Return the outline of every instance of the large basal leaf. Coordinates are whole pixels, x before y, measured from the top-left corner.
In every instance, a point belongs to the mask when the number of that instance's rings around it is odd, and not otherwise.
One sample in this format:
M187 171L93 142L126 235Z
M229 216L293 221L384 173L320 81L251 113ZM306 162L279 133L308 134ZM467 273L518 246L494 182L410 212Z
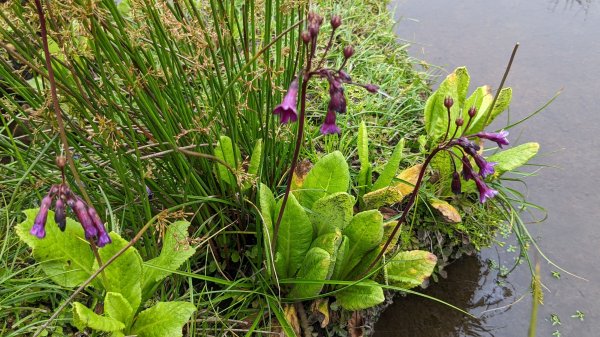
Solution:
M357 183L358 192L359 198L367 192L370 188L372 181L372 168L369 159L368 138L366 125L363 120L360 125L357 140L357 149L360 165L360 169L358 174Z
M253 183L257 180L261 163L262 162L263 144L262 139L258 139L253 150L248 167L248 171L249 179L245 180L244 185L244 189L248 189L248 188L252 187Z
M108 292L113 292L120 293L130 304L134 311L139 307L141 300L141 289L143 272L142 269L142 260L138 252L134 247L130 247L104 270L99 278ZM109 235L113 242L98 250L102 261L107 261L129 243L112 231ZM99 268L97 264L94 264L95 269Z
M510 149L499 152L487 158L488 162L496 162L497 164L495 167L496 175L500 175L506 172L512 171L520 167L525 164L537 154L539 150L539 144L534 142L526 143Z
M481 131L487 126L492 123L493 120L505 110L507 109L510 104L512 97L512 89L508 87L502 89L494 106L493 109L489 109L494 98L486 99L487 106L483 104L478 108L478 112L470 126L466 134L473 134Z
M353 208L355 201L354 197L345 192L339 192L324 197L316 201L313 206L312 211L309 215L312 223L315 227L318 236L327 233L334 233L336 228L342 230L349 224L353 216Z
M311 249L317 247L322 249L326 251L330 256L331 263L330 264L328 273L326 278L329 279L333 273L333 270L336 262L338 250L340 245L342 241L342 233L340 229L336 229L334 233L327 233L319 236L313 241L311 245Z
M341 242L339 246L336 254L336 258L332 275L331 274L330 279L335 280L342 280L342 274L344 265L347 263L348 258L349 246L350 244L348 236L343 236Z
M432 208L434 208L439 214L444 222L451 223L458 223L462 222L462 218L458 211L455 207L451 205L447 202L436 198L431 198L429 201Z
M176 270L196 252L195 248L188 244L188 230L190 223L186 221L178 221L171 224L167 229L164 236L162 249L159 256L146 262L143 272L144 272L143 285L142 289L144 296L149 296L151 291L157 283L171 274L171 272L150 267L155 266L174 271Z
M85 281L92 273L94 261L94 257L89 244L85 239L83 229L79 223L67 217L67 223L65 231L61 232L54 220L54 212L49 210L46 227L46 237L42 239L37 238L29 233L39 209L29 209L24 211L27 217L25 221L16 226L16 233L33 251L33 255L36 261L40 263L43 270L53 281L62 286L67 287L74 287L79 285Z
M349 238L350 242L348 254L343 270L342 277L348 274L359 262L367 253L379 245L383 236L383 215L377 210L370 210L356 214L348 226L344 229L343 234Z
M405 289L409 289L421 285L431 274L437 262L437 259L435 255L426 251L414 250L412 251L400 252L393 257L385 267L389 283Z
M378 190L387 187L391 186L393 180L395 175L399 168L400 163L402 159L402 154L404 147L405 141L403 137L395 147L390 159L386 164L383 170L377 180L372 187L373 190Z
M112 292L108 292L105 297L104 306L104 310L107 315L112 318L123 323L127 328L131 323L135 312L127 300L119 293Z
M240 166L242 162L241 154L239 150L229 137L225 136L221 136L219 141L217 145L214 150L214 155L229 165L232 169L236 170ZM227 167L222 164L216 164L216 169L218 178L231 186L237 186L237 179L231 172Z
M376 209L382 206L394 204L400 202L408 195L413 192L416 183L419 175L422 168L422 164L418 164L402 171L396 178L399 182L392 186L382 188L366 194L363 198L366 209Z
M288 278L293 277L298 269L301 265L313 239L313 227L303 208L296 199L293 194L290 194L281 221L278 234L276 251L281 254L283 260L280 264L276 264L277 272L280 278ZM276 217L281 208L282 200L280 200L274 213ZM285 268L281 269L282 265Z
M437 139L444 135L448 127L448 120L447 111L444 105L444 99L451 96L454 100L454 104L451 108L451 112L450 135L456 127L454 121L460 114L465 101L470 79L469 75L465 67L460 67L455 69L453 73L449 74L439 87L428 99L425 106L425 128L429 137L433 139Z
M98 331L113 332L121 330L125 328L125 324L113 318L99 315L95 313L84 305L78 302L73 302L73 324L81 331L88 327Z
M270 189L266 185L261 183L259 193L259 205L262 217L263 229L263 240L264 250L266 253L266 261L267 265L266 268L267 274L270 278L272 272L273 259L272 244L274 240L273 235L273 220L276 203L274 196Z
M306 208L311 209L314 203L319 199L327 195L339 192L347 192L349 186L350 180L348 165L344 157L340 151L335 151L321 158L311 169L304 179L301 189L295 191L298 201Z
M299 270L296 278L299 280L312 280L310 281L326 280L328 275L331 264L332 263L330 254L318 247L313 247L308 252L300 269ZM323 283L309 283L305 284L295 284L288 297L293 298L304 298L318 295L321 291L324 285Z
M335 296L338 304L343 308L350 311L354 311L366 309L382 303L385 299L383 290L377 282L371 280L367 280L346 288L336 293Z
M182 337L182 326L189 320L192 314L196 311L196 307L192 304L188 302L174 302L159 302L152 307L141 312L138 316L131 330L130 334L140 337Z

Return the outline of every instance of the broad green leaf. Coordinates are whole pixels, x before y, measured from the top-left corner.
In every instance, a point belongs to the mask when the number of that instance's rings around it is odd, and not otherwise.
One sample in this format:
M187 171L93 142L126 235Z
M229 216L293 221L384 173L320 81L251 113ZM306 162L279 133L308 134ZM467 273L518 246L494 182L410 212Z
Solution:
M259 193L259 206L261 211L263 227L263 243L266 254L266 264L267 262L266 270L269 277L272 273L272 266L273 262L272 249L271 250L273 239L273 223L274 211L276 206L276 202L272 192L266 185L261 183Z
M471 107L475 107L477 109L477 113L472 119L465 134L469 135L477 132L481 130L483 126L483 122L482 118L485 113L491 105L493 100L493 96L491 93L491 88L487 85L477 88L469 97L465 102L465 105L462 112L462 117L465 123L463 127L467 127L467 122L471 119L468 112Z
M363 198L366 209L376 209L382 206L389 205L400 202L408 195L413 192L416 183L419 175L422 168L422 164L418 164L402 171L396 178L399 182L392 186L382 188L366 194Z
M440 215L444 222L451 223L458 223L462 222L461 216L456 208L445 201L436 198L432 198L429 200L431 207L438 211Z
M342 235L341 230L336 228L335 232L329 233L324 234L319 236L313 241L311 245L311 249L315 247L321 248L327 252L330 256L331 263L330 264L328 273L326 278L329 279L333 273L339 247L342 241Z
M395 175L399 168L400 163L402 159L402 154L404 147L405 141L403 137L395 147L390 159L385 166L382 172L375 183L373 184L372 189L377 190L387 187L391 186L393 180Z
M319 199L327 195L339 192L347 192L349 186L350 180L348 165L344 157L340 151L335 151L321 158L313 167L305 177L301 189L295 191L298 201L306 208L311 209L314 203Z
M214 150L214 155L229 165L232 169L236 170L241 165L242 161L240 150L236 146L229 137L225 136L221 136L219 141L217 145ZM231 186L237 186L237 179L231 172L227 167L222 164L217 164L216 168L218 177L223 181Z
M307 253L300 269L299 270L296 278L299 280L309 280L313 281L320 280L326 280L329 273L329 270L332 262L330 254L326 251L318 247L313 247ZM304 298L318 295L325 284L313 283L308 284L295 284L288 296L291 298Z
M400 252L393 257L385 267L386 268L387 278L389 283L402 288L409 289L421 285L431 274L437 262L437 259L435 255L426 251L414 250L412 251Z
M162 249L159 256L146 262L145 265L154 266L175 271L196 252L195 248L187 243L188 234L188 230L190 223L186 221L177 221L168 226L164 236ZM157 283L171 274L170 272L146 266L143 271L144 276L142 289L145 297L150 295L151 291Z
M119 293L112 292L108 292L106 295L104 305L104 309L107 315L112 318L123 323L124 323L125 327L129 326L131 323L135 312L127 300Z
M526 143L510 149L499 152L487 158L488 162L496 162L497 164L495 167L496 175L500 175L506 172L512 171L520 167L525 164L537 154L539 150L539 144L534 142Z
M54 220L54 212L49 211L46 226L46 237L42 239L37 238L29 233L39 209L29 209L24 211L27 218L25 221L17 225L16 230L17 235L33 250L33 255L37 262L39 262L44 272L56 283L61 286L68 287L74 287L80 285L92 274L94 261L94 257L89 244L85 239L83 229L79 223L67 217L67 223L65 231L61 232Z
M336 254L336 258L332 275L331 274L330 279L335 280L342 280L342 275L344 265L347 263L349 248L349 244L350 244L348 236L343 236L340 244Z
M159 302L152 307L141 312L138 316L131 330L130 334L140 337L181 337L183 325L189 320L192 314L196 311L196 307L192 304L188 302L174 302Z
M255 175L257 175L259 170L262 159L263 148L263 144L262 139L258 139L253 150L248 168L248 174Z
M294 276L296 272L300 267L311 244L313 237L313 227L309 219L301 205L297 201L293 194L290 194L285 208L279 228L276 251L282 255L284 269L278 269L277 272L280 278L289 278ZM279 212L283 200L279 200L277 207L274 213L275 217Z
M350 242L348 254L343 270L342 276L344 276L356 266L365 255L367 253L379 245L383 236L383 215L377 210L370 210L356 214L353 218L348 226L343 230L343 234L349 238Z
M99 277L107 291L119 293L129 302L134 311L138 308L141 302L141 282L143 274L142 267L142 260L138 252L134 247L130 247L107 267ZM102 261L107 261L129 243L112 231L109 235L113 242L98 250ZM99 268L95 262L94 269Z
M81 331L83 331L87 327L97 330L107 332L119 331L125 328L124 323L110 317L101 316L95 313L84 305L78 302L73 302L73 322L76 327Z
M447 111L444 105L444 99L451 96L454 100L454 104L450 110L450 135L456 127L454 121L460 114L465 101L470 79L469 75L465 67L458 67L453 73L449 74L439 87L428 99L425 106L425 126L428 136L433 139L437 139L444 135L448 127L448 118Z
M336 293L335 296L338 304L343 308L350 311L354 311L366 309L382 303L385 299L383 290L377 282L371 280L367 280L346 288Z
M466 134L473 134L481 131L487 126L499 115L505 110L507 109L510 104L512 97L512 89L509 87L502 89L494 106L492 110L490 108L493 98L490 93L490 97L486 99L484 103L487 103L487 105L483 104L478 108L478 112L473 121Z
M386 242L392 234L394 230L398 225L398 221L391 221L384 224L384 231L383 238L379 246L382 250ZM397 243L401 233L401 228L399 228L390 242L387 249L386 248L386 253L390 253L393 250Z
M316 233L319 236L326 233L334 233L336 228L343 229L349 224L353 216L353 208L355 201L354 197L345 192L339 192L324 197L316 201L313 206L312 211L309 215L312 223L315 227Z
M363 120L359 127L357 142L357 150L360 163L360 168L357 180L358 193L359 197L365 194L371 184L372 179L371 176L372 172L371 165L369 158L368 140L366 124Z
M373 263L383 248L387 240L391 235L398 222L399 221L392 221L384 224L384 232L383 237L380 243L377 248L370 251L366 254L350 272L346 275L346 279L355 279L366 274ZM386 253L390 253L395 247L402 231L398 230L391 241L386 250ZM373 266L373 269L377 268L382 261L378 261L378 263Z

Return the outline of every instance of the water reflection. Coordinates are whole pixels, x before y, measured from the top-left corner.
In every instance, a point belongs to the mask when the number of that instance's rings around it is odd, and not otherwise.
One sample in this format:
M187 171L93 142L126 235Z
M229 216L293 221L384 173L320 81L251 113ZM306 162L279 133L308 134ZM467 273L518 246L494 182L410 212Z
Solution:
M412 295L396 298L393 309L384 312L375 329L374 337L410 336L415 337L447 337L470 336L489 337L502 336L495 333L504 326L490 326L487 321L488 317L510 310L511 306L505 304L514 302L514 289L511 284L498 283L497 273L489 268L487 264L478 257L465 257L447 268L449 278L431 286L422 293L448 302L471 313L477 318L469 317L458 311L450 309L444 305ZM399 317L399 313L403 315L410 317ZM400 319L402 325L397 324Z

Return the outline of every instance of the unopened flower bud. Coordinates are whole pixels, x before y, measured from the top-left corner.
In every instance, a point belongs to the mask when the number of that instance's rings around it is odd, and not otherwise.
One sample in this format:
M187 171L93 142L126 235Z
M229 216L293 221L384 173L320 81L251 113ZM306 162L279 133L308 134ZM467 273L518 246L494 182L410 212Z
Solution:
M342 20L340 16L338 15L333 15L330 22L333 29L337 29L342 24Z
M473 117L477 114L477 110L476 107L472 106L468 111L468 115L472 118Z
M316 17L316 13L312 11L311 10L308 14L308 21L310 22L314 21L315 17Z
M342 70L340 70L338 74L341 81L345 83L349 83L353 81L352 80L350 76L345 72Z
M348 46L346 46L343 50L344 57L347 59L351 57L354 53L354 50L352 46L350 45Z
M454 102L452 98L453 97L447 96L444 100L444 106L448 109L449 109L453 106Z
M464 124L464 120L462 118L458 118L455 120L455 124L459 127L463 125Z
M56 223L61 231L64 231L66 227L66 213L65 204L63 200L59 197L56 202L55 207L55 215L54 219Z
M301 37L304 43L309 43L311 39L311 35L309 31L304 31L301 33Z
M308 30L310 34L311 37L317 37L319 33L320 28L319 24L315 22L311 22L308 26Z
M55 162L58 168L62 170L65 167L66 163L66 158L63 156L58 156L57 158L56 156Z
M461 193L461 181L459 173L455 171L453 174L451 186L452 192L457 195Z
M377 93L379 91L379 87L376 85L372 84L368 84L363 87L369 92L372 93Z

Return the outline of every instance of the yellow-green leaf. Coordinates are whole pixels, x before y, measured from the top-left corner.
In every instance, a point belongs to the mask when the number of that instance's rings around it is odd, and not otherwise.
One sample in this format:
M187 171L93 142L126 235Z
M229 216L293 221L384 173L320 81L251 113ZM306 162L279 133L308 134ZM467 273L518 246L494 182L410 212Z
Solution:
M393 257L386 266L388 282L402 288L409 289L421 285L431 274L437 262L437 259L435 255L426 251L415 250L411 251L400 252Z

